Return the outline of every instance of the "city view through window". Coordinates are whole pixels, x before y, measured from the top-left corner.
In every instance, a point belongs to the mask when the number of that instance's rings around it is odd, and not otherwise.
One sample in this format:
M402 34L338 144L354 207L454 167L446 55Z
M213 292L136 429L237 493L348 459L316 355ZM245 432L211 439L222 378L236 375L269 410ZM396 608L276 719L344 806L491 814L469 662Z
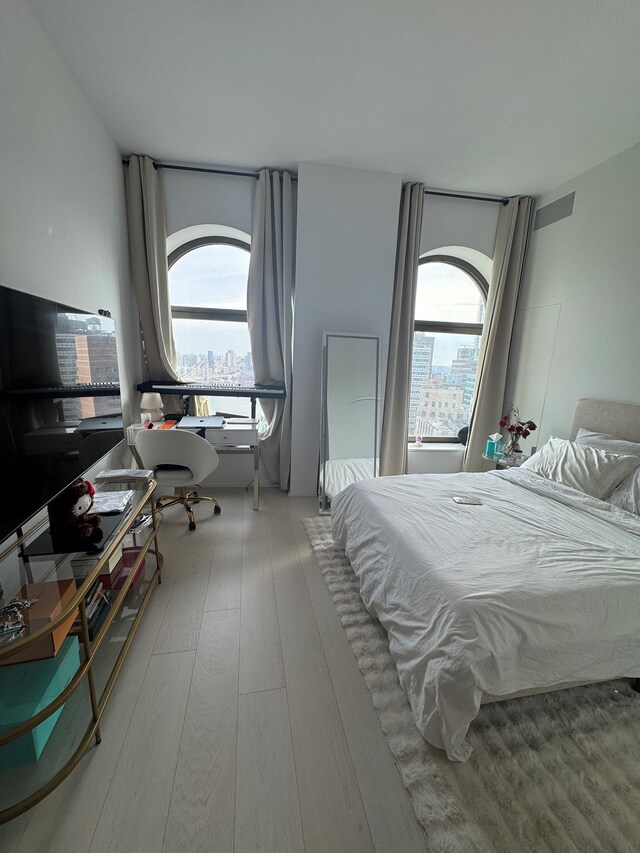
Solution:
M477 369L481 325L484 319L485 303L483 295L471 275L450 263L433 261L421 264L419 268L415 320L422 327L414 332L412 370L409 409L409 434L427 437L454 437L468 422ZM253 384L254 376L246 314L247 281L250 255L246 248L218 242L201 245L182 255L171 267L169 273L170 300L173 308L177 306L209 309L202 320L173 316L173 326L178 373L185 382L221 382L237 384ZM209 410L249 416L251 402L246 398L209 397ZM244 322L230 321L221 314L225 310L244 312ZM461 324L477 324L474 334L461 334L455 327ZM428 329L428 323L439 323L437 332ZM442 323L450 324L450 331L442 330Z
M461 334L455 330L459 324L482 324L484 318L485 302L479 287L471 276L460 268L448 263L435 261L421 264L419 269L415 319L420 328L413 333L412 369L409 408L409 435L427 437L456 437L461 428L469 424L469 417L476 376L480 340L479 325L476 334ZM429 331L428 323L438 323L438 331ZM450 324L451 331L443 330L442 323Z
M182 255L171 267L169 273L170 302L173 308L177 306L209 309L204 319L173 317L173 331L176 350L178 375L186 382L214 382L251 385L255 381L246 319L247 283L250 255L248 250L239 246L222 243L209 243L197 247ZM212 413L217 411L249 416L251 401L247 398L208 397L209 408ZM244 322L230 321L217 312L227 310L244 312Z

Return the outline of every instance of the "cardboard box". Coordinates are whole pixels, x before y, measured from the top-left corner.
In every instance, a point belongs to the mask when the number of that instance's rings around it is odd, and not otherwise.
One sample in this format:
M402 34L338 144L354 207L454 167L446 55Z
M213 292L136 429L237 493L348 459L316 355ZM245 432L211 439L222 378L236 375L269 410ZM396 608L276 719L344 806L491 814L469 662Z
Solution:
M80 663L79 643L77 637L68 637L63 643L57 657L21 664L0 670L0 734L32 717L53 701L68 684L76 673ZM38 760L63 710L64 705L35 728L0 748L0 771Z
M20 592L20 597L26 599L38 598L38 602L23 611L28 633L32 633L49 624L57 617L72 599L77 589L74 579L63 580L24 585ZM63 623L50 633L44 636L16 654L0 660L0 667L9 666L21 663L54 657L62 645L78 613L77 607Z

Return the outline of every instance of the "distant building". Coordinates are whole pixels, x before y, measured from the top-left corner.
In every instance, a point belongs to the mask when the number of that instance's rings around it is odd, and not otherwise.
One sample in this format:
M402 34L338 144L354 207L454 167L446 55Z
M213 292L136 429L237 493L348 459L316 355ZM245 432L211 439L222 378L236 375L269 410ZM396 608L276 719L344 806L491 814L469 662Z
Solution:
M86 366L88 379L79 379L80 383L84 381L95 383L111 383L119 381L117 360L115 335L100 333L98 328L98 334L88 334L84 339L86 343ZM102 415L118 413L122 410L121 398L117 397L98 397L90 398L94 415Z
M463 379L460 383L464 389L464 403L468 410L471 405L476 376L479 353L479 341L477 338L474 345L461 347L458 350L457 357L452 364L452 374Z
M421 391L416 412L416 431L423 436L447 436L456 435L461 427L465 425L467 416L467 410L464 404L464 388L452 386L446 387L436 386L425 388Z
M412 368L411 377L411 387L409 405L409 419L408 428L410 436L416 434L416 413L421 393L427 386L431 378L435 338L423 332L415 332L413 340Z
M473 344L463 346L458 348L456 357L445 371L438 367L432 369L432 381L420 390L415 410L416 433L425 436L455 436L461 428L468 425L470 408L475 382L479 350L477 338Z
M98 320L84 322L76 333L69 331L56 334L56 343L61 381L65 385L118 382L118 373L115 336L111 334L103 334ZM121 412L121 401L119 396L111 397L89 397L67 398L62 400L63 420L71 422L98 415L113 414ZM64 317L67 328L78 324L77 320ZM82 334L86 330L89 334Z

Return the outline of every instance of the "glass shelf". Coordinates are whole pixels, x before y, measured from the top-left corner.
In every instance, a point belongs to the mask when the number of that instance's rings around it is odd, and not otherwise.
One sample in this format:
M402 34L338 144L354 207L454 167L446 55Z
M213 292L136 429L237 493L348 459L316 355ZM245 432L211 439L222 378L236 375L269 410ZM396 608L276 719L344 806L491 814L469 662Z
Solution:
M523 464L527 457L523 454L516 454L512 456L505 456L503 453L498 456L492 456L482 452L482 458L493 463L498 467L509 468L514 467L518 467Z
M155 480L136 486L131 504L117 520L94 564L83 577L75 577L72 560L85 553L26 556L25 551L42 533L48 520L36 517L29 520L30 528L0 547L0 582L4 592L0 606L5 606L13 596L38 591L40 601L24 611L25 629L15 638L0 645L0 824L13 818L37 803L67 776L93 742L101 742L99 721L154 587L161 579L162 558L157 541L157 517L153 501ZM117 560L120 547L127 541L134 521L148 504L151 523L140 535L127 569L123 568L116 589L108 590L109 604L101 624L90 639L86 597L94 591L100 579ZM48 610L49 618L34 619L31 614ZM3 678L13 695L3 690Z

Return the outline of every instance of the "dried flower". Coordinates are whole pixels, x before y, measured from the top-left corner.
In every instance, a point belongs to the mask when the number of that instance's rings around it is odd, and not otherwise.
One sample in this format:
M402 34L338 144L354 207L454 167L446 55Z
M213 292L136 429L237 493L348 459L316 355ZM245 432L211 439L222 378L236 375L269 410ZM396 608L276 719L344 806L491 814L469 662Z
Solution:
M521 420L519 414L517 407L511 407L502 417L499 422L500 429L507 429L511 436L511 440L517 443L520 438L526 439L532 431L536 430L537 426L532 420Z

